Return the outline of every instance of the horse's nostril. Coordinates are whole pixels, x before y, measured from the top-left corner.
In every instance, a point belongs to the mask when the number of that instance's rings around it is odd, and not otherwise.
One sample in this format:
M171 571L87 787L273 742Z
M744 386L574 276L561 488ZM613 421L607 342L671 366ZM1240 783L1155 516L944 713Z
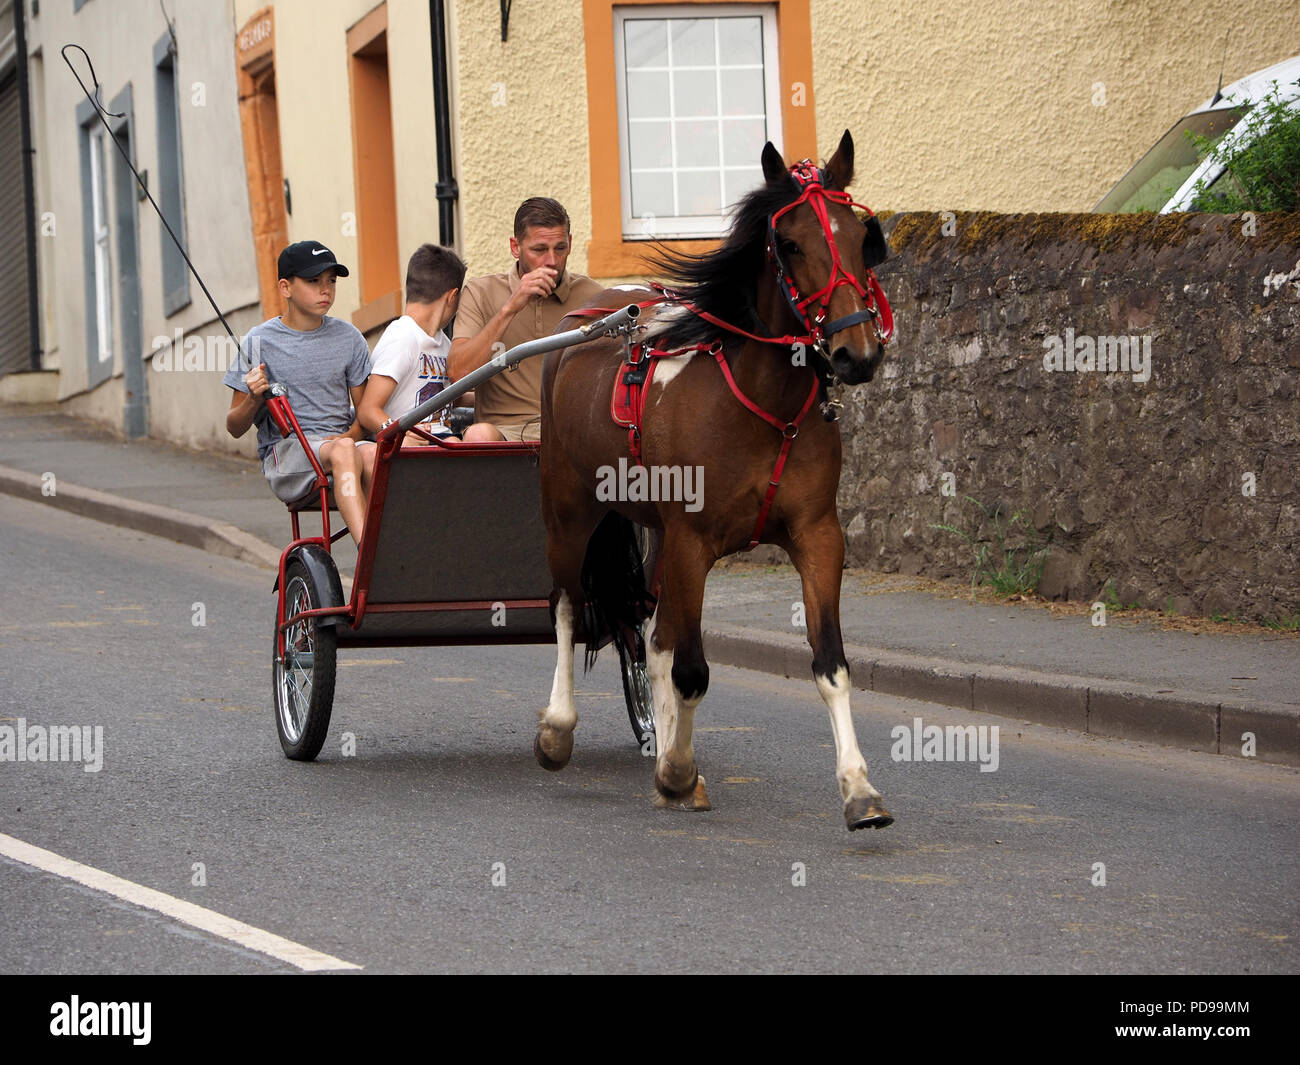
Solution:
M831 366L839 380L846 384L857 384L871 381L876 370L883 358L884 352L883 347L878 347L872 352L859 356L847 346L840 346L833 351L830 357Z

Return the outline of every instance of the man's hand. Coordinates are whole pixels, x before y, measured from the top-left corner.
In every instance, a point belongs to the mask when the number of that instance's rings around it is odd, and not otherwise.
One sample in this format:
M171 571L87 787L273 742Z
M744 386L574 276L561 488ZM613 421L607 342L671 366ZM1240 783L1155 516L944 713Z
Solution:
M513 314L522 310L533 297L547 297L554 291L559 275L557 270L543 266L521 276L519 284L506 305L507 309Z

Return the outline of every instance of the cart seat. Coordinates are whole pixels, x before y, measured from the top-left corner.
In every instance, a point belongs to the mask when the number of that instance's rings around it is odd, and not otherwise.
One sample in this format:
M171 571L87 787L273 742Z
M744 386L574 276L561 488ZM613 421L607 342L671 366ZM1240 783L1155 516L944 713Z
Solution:
M314 486L307 493L286 505L289 511L293 513L310 512L320 512L320 494L318 486ZM333 482L331 476L328 497L328 505L330 509L336 511L337 507L333 491Z

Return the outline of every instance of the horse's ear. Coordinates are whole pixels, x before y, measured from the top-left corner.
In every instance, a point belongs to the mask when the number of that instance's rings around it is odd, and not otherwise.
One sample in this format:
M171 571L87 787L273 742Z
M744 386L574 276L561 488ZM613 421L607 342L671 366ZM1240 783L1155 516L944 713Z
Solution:
M826 174L825 187L842 190L846 189L852 181L854 170L854 145L850 133L846 128L835 153L823 168Z
M879 220L873 215L865 220L866 230L863 245L863 254L866 267L870 269L885 261L888 256L888 245L883 233Z
M769 184L775 182L788 175L788 170L780 153L769 140L765 145L762 152L761 160L764 177Z

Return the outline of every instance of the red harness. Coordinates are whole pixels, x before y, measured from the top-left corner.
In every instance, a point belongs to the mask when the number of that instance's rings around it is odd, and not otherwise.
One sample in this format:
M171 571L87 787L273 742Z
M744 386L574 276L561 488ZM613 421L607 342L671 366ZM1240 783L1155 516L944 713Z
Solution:
M679 298L660 285L650 285L661 294L638 304L641 310L671 302L682 306L711 324L752 341L788 347L798 344L816 348L837 331L870 319L878 343L888 343L894 332L892 310L873 272L868 269L865 285L844 268L835 242L825 203L827 199L871 212L842 192L824 189L821 171L805 159L790 169L801 189L799 197L769 217L767 254L775 267L777 279L795 315L808 332L797 336L765 337L749 333ZM722 351L721 340L708 344L697 344L671 351L657 349L645 343L626 343L624 361L615 377L610 404L611 419L627 431L629 455L641 465L641 427L644 422L646 397L659 359L707 351L715 359L733 395L750 411L782 433L782 443L747 550L758 545L794 439L818 394L820 382L816 374L803 405L793 420L785 423L756 404L740 390ZM776 222L785 213L804 202L810 206L821 227L832 257L832 271L825 286L810 296L802 298L793 279L789 277L777 243ZM849 284L864 302L864 310L826 323L825 318L834 289ZM613 313L615 309L588 308L570 312L568 316L597 318ZM817 302L816 314L810 317L809 308Z

